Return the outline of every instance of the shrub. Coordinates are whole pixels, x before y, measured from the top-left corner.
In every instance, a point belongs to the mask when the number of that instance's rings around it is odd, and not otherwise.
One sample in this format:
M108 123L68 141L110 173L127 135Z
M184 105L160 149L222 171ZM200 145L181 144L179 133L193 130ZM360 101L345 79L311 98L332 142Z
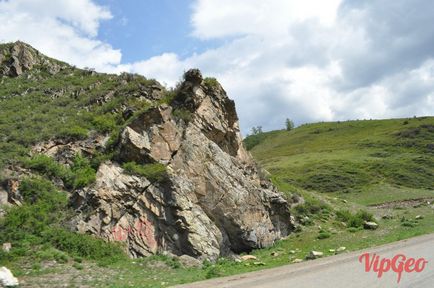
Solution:
M94 117L92 121L93 127L98 131L104 133L110 132L116 128L116 121L113 115L98 115Z
M344 222L350 227L358 228L363 226L364 221L373 221L374 219L373 215L370 213L366 211L362 210L358 211L356 214L352 214L349 210L340 210L336 212L336 216L338 220Z
M217 80L215 79L217 78L211 77L206 77L204 80L204 85L209 88L215 88L219 86L219 84Z
M68 182L69 186L75 189L79 188L84 187L95 181L96 177L96 171L92 167L90 161L86 158L79 155L76 155L71 166L71 171L72 179Z
M221 276L221 272L218 266L213 265L208 268L208 269L205 276L206 279L209 279Z
M121 247L113 243L108 243L102 240L89 235L84 235L71 232L64 229L55 227L55 228L46 229L43 234L44 240L48 242L56 248L69 254L74 257L82 257L82 258L100 261L107 263L113 263L120 260L125 259L126 256Z
M35 170L51 178L56 177L62 179L66 187L70 189L75 189L79 188L84 187L95 181L96 177L96 172L92 167L90 162L87 158L77 155L74 157L73 162L70 168L64 165L58 163L52 158L48 156L44 155L36 155L29 159L24 161L24 165L28 168Z
M347 229L350 233L354 233L361 230L361 227L355 228L357 227L350 227Z
M2 231L0 238L3 242L23 241L31 243L40 243L40 238L44 230L50 225L59 223L65 215L64 207L66 207L67 201L67 196L63 193L57 191L53 185L49 181L39 178L29 178L22 181L19 188L23 198L23 206L15 206L8 209L6 215L0 222L0 230Z
M326 239L331 237L331 234L328 232L320 232L317 238L320 239Z
M307 201L304 203L295 207L296 212L300 215L313 215L323 213L327 213L329 212L331 208L325 203L319 201L315 201L309 200L311 201Z
M134 174L139 175L145 177L151 182L159 182L163 181L166 177L166 166L160 163L146 164L141 165L134 162L127 162L122 165L122 166L125 171L130 174Z
M192 114L188 109L182 108L175 108L172 113L176 120L177 119L181 119L185 122L187 123L191 121L192 119Z
M79 140L83 140L87 138L88 136L88 130L84 128L77 126L74 126L70 127L64 128L59 132L58 136L69 141Z
M58 163L52 158L48 156L40 154L42 155L36 155L31 158L24 161L24 164L27 168L35 170L51 178L56 177L63 179L70 177L68 169L65 166Z

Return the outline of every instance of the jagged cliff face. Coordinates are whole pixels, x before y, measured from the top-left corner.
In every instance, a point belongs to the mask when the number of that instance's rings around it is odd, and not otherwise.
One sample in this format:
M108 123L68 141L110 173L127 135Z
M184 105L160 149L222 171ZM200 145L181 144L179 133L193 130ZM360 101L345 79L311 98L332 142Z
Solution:
M219 84L205 85L198 70L191 70L185 74L185 81L171 105L164 105L148 110L123 130L118 146L118 162L161 163L167 166L167 180L157 183L152 183L143 177L129 175L115 162L106 162L99 167L95 186L75 192L72 198L77 211L81 211L74 224L79 232L94 234L112 241L125 241L131 256L140 256L165 251L180 255L185 254L204 259L214 260L220 255L245 251L270 245L276 240L288 234L292 227L287 203L271 185L260 178L254 162L242 145L234 102L228 98L225 92ZM181 111L189 117L179 118L176 111Z
M10 148L11 139L21 148L6 155L21 155L21 150L28 149L28 158L41 154L51 157L56 163L70 168L76 155L80 155L88 160L94 160L101 155L112 160L97 163L96 181L79 189L65 185L65 179L58 175L47 175L41 166L37 170L22 165L18 160L0 158L0 173L4 180L0 186L0 218L4 213L2 205L21 205L20 182L24 178L36 176L50 179L59 190L68 191L71 205L77 214L67 222L67 227L77 232L92 234L112 242L122 242L132 258L165 252L179 255L186 254L197 258L213 260L222 255L228 255L270 245L290 232L292 227L288 204L268 181L261 179L255 163L243 146L235 106L218 82L211 79L203 80L199 70L191 70L186 73L174 99L166 101L167 92L157 81L131 74L111 75L81 70L45 56L25 43L0 44L0 80L8 85L0 99L4 103L13 103L12 107L33 105L33 100L46 106L29 114L51 113L54 109L55 123L52 118L46 119L57 128L49 130L48 136L36 142L15 140L0 124L0 147ZM143 174L125 170L126 164L132 162L141 167L163 167L166 172L157 180ZM101 120L111 119L123 127L117 142L108 141L111 131L99 130ZM55 130L65 128L58 121L74 128L67 138ZM24 127L24 123L15 123L19 117L12 117L10 127ZM49 124L39 122L37 126L42 132ZM78 125L86 132L74 136Z

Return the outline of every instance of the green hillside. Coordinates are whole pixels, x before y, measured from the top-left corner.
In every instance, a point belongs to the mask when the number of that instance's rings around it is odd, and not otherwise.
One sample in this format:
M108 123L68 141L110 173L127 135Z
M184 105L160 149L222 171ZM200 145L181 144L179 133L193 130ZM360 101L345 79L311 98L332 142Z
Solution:
M68 204L70 193L95 182L97 168L102 161L115 158L114 146L122 129L145 110L155 105L171 102L177 90L167 90L156 81L138 75L97 73L91 69L79 69L43 55L25 43L17 42L9 44L0 44L0 183L4 191L9 188L9 180L20 178L21 205L0 207L0 244L11 243L13 248L8 252L0 250L0 266L6 266L25 283L45 287L160 287L268 268L303 261L311 250L321 251L328 256L343 252L390 242L434 231L434 117L403 119L306 124L291 131L273 131L250 136L245 139L245 144L280 191L285 192L295 220L293 233L269 248L250 251L257 259L250 261L221 258L215 263L204 261L201 268L191 268L182 264L178 258L167 255L156 255L140 259L129 259L120 246L90 236L71 232L68 223L74 212ZM50 157L29 153L38 144L53 141L61 143L85 142L93 145L97 135L107 140L103 146L84 154L68 155L71 161L66 165ZM165 169L158 165L141 166L129 161L122 166L129 172L157 179ZM17 67L12 53L16 47L23 50L18 54L20 63ZM366 229L364 221L375 221L378 225L377 229ZM204 85L215 85L215 79L207 78ZM178 110L178 117L187 117L182 110Z
M434 117L421 117L419 118L383 120L372 120L337 122L310 124L303 125L291 131L274 131L250 136L245 139L246 146L251 148L251 152L258 161L271 173L274 180L279 183L284 183L295 189L300 189L337 196L363 204L376 204L388 201L434 196Z

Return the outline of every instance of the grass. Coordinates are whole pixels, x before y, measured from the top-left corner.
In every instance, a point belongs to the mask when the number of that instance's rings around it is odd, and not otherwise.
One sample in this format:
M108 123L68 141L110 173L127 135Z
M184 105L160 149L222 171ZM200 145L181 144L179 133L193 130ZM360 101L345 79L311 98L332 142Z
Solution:
M404 119L353 121L307 124L294 129L261 133L247 137L244 143L261 165L271 173L270 178L290 201L296 194L302 196L305 202L290 209L299 224L289 237L268 248L252 251L257 260L240 262L222 258L215 263L203 262L203 268L186 268L175 258L165 255L157 255L141 259L128 259L122 247L90 236L73 233L65 228L72 211L68 208L66 191L59 191L49 180L62 180L67 191L87 186L93 183L99 163L112 158L114 147L119 138L119 131L140 113L153 105L173 102L180 97L178 88L161 91L162 98L154 101L142 100L155 81L133 74L110 75L77 69L61 62L66 68L55 75L50 75L45 67L36 67L19 78L2 78L0 88L0 169L8 164L22 164L36 176L22 180L19 188L23 198L23 206L7 208L7 215L0 220L0 243L12 242L12 252L0 251L0 264L12 269L13 273L28 283L46 287L58 287L66 283L72 287L86 285L93 287L161 287L286 265L298 258L304 259L311 250L323 251L326 256L333 255L333 249L343 246L350 251L434 232L434 209L427 202L434 198L434 117ZM28 156L29 149L33 144L55 138L70 140L86 139L94 132L111 135L106 150L100 151L90 159L77 154L70 165L61 165L48 156ZM129 174L144 176L152 182L164 181L166 171L164 165L127 162L122 165ZM187 110L178 108L173 111L174 117L185 122L191 121L192 114ZM418 205L398 205L372 206L395 201L402 201L414 199ZM375 230L363 230L363 221L376 221L380 226ZM219 85L214 78L204 78L204 85L211 90ZM125 106L136 112L127 119L121 114ZM0 49L10 49L10 44L1 44ZM55 266L46 265L55 260Z
M433 232L434 210L427 202L434 197L434 192L425 185L431 184L425 171L430 167L433 155L425 150L427 145L418 143L412 146L396 144L400 141L399 130L434 122L433 117L423 119L412 119L404 126L401 120L367 121L357 121L345 123L325 123L305 126L289 131L276 131L264 134L264 139L254 147L251 151L264 167L271 172L271 180L289 200L297 194L303 197L306 202L291 209L293 215L301 224L287 239L279 241L271 247L252 251L257 260L239 262L222 258L216 263L204 263L203 268L185 268L172 258L160 255L142 259L116 261L104 267L110 276L104 277L97 277L88 282L83 282L95 287L162 287L271 268L292 263L297 258L304 259L311 250L322 251L327 256L334 255L337 248L344 246L347 252L383 244ZM400 200L419 199L420 204L398 208L391 206L371 206ZM363 230L363 221L376 221L379 225L377 230ZM418 178L422 183L417 183L412 179L396 177L396 174L419 173ZM138 173L144 166L133 163L125 163L131 174ZM329 131L329 126L343 124L342 131ZM422 169L413 171L404 164L411 165L417 162ZM87 259L82 265L84 273L91 273ZM429 142L431 138L424 136L421 142L425 141ZM313 175L325 175L321 181ZM39 269L39 273L54 273L49 270L43 272ZM327 138L324 133L334 132ZM422 215L423 219L416 219L416 215ZM37 279L41 276L34 276L28 279ZM375 145L365 145L374 141ZM388 165L378 166L382 163L389 163ZM296 141L308 141L301 144Z
M126 258L126 255L121 247L87 235L83 235L71 232L65 226L66 222L73 213L67 206L67 197L66 193L58 191L50 181L38 177L23 179L19 187L22 197L22 205L7 208L7 213L0 221L0 243L10 242L13 248L10 253L0 252L0 265L11 267L20 273L20 263L29 261L35 264L41 261L53 259L60 263L67 263L70 257L80 257L98 262L103 266Z
M71 189L75 189L84 187L94 182L96 178L96 171L92 167L90 161L80 155L76 155L73 160L72 164L68 166L60 164L50 157L45 155L40 155L38 154L29 159L24 159L24 166L40 173L44 176L52 179L57 178L61 179L65 185L66 188Z
M166 177L166 166L162 164L158 163L146 164L138 164L134 162L127 162L122 165L122 168L129 174L142 176L146 178L151 182L159 182L163 181Z
M305 125L290 131L275 131L247 137L245 140L246 146L250 145L251 151L255 158L275 177L287 182L296 187L307 190L319 192L349 194L363 192L384 187L398 187L398 189L419 189L426 192L434 187L434 152L429 147L434 141L434 129L426 127L434 127L434 117L429 117L409 119L375 120L322 123ZM252 139L260 139L259 143L251 148ZM414 130L420 131L414 135ZM348 196L353 199L358 197Z
M7 164L15 164L18 158L26 155L31 145L54 138L62 138L68 140L87 139L90 131L96 131L100 133L109 133L125 125L127 120L122 117L123 107L127 107L139 114L146 107L159 101L152 103L140 96L147 94L151 86L158 82L139 75L125 74L118 75L99 73L93 73L61 63L65 68L55 75L49 74L44 66L36 66L19 77L14 78L6 77L2 78L0 88L0 148L2 152L0 156L0 170ZM9 50L12 44L0 44L0 52ZM169 93L169 91L162 91L162 93ZM50 58L51 62L56 61ZM39 57L49 58L44 56Z

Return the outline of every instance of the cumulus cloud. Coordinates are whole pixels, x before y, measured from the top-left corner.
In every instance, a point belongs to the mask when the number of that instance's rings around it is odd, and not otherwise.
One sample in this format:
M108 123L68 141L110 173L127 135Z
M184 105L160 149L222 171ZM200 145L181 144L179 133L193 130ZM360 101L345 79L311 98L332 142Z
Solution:
M49 56L83 67L90 67L106 71L115 69L121 60L121 52L112 48L109 44L100 41L95 38L101 21L111 19L112 15L108 9L97 5L89 0L63 0L59 1L43 0L16 0L12 1L0 1L0 41L7 42L21 40L30 44Z
M235 98L244 133L249 127L261 125L268 130L283 127L285 117L293 118L297 123L317 121L397 117L432 114L434 110L432 78L434 53L434 26L430 25L434 3L428 0L406 1L288 1L280 0L264 1L246 0L197 0L194 5L192 19L193 35L201 39L231 39L217 48L181 61L177 59L177 67L183 67L187 64L200 67L207 74L216 75L225 86L231 97Z
M121 53L97 38L99 24L113 17L109 10L96 4L90 0L26 0L0 1L0 38L8 41L20 39L28 42L49 55L80 66L94 67L99 70L113 72L128 71L155 78L171 86L177 82L184 71L192 67L199 67L205 75L217 77L228 93L236 102L244 134L253 126L262 125L265 130L283 128L285 118L292 118L297 124L315 121L399 117L433 114L434 105L434 27L431 23L434 2L427 0L401 1L309 0L194 0L192 7L191 24L191 35L205 42L209 40L222 40L220 46L182 58L174 51L133 63L121 63Z

